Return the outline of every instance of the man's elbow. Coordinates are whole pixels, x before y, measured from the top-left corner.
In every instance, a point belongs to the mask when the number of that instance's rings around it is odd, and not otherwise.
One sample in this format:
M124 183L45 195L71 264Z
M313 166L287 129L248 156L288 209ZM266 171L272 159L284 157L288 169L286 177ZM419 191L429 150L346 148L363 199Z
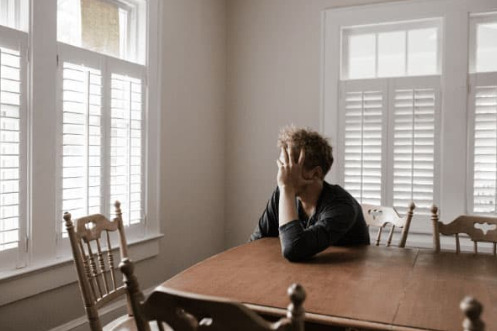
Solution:
M302 255L302 251L298 246L300 245L286 245L282 250L282 256L290 262L299 262L307 259L309 257L303 254Z

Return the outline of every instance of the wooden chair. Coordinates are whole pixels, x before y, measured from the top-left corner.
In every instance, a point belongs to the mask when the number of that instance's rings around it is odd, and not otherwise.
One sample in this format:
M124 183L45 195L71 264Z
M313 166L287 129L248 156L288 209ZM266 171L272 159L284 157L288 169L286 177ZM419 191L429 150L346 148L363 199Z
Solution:
M464 312L465 318L462 325L463 325L464 331L485 331L485 323L479 318L483 310L483 306L475 299L468 296L463 299L460 304L460 309Z
M393 234L396 228L402 229L401 236L398 247L405 248L407 238L415 207L415 203L411 202L408 207L407 215L402 218L393 207L377 206L366 204L362 204L363 215L368 226L369 227L373 226L378 228L375 244L376 246L380 245L383 229L389 226L390 228L387 241L385 246L390 246L392 241Z
M431 216L433 227L433 238L435 250L439 252L441 248L440 245L440 234L445 235L454 235L456 242L456 253L460 253L460 234L466 234L473 241L474 253L478 254L478 242L482 242L493 243L493 255L497 255L497 218L480 216L461 215L447 225L439 221L438 210L437 206L432 206L431 212L432 216Z
M115 271L114 260L109 232L118 232L120 243L120 253L122 258L127 258L127 247L120 204L117 200L115 206L116 217L110 222L104 215L96 214L76 219L76 226L72 222L70 213L64 213L64 218L71 246L76 269L78 275L81 294L91 330L96 331L102 330L102 326L99 318L98 309L109 303L117 298L126 294L125 284L118 280ZM128 304L128 314L110 323L103 328L109 331L120 325L129 324L134 329L134 321L129 303ZM104 239L107 245L105 253L102 245Z
M148 321L156 321L159 330L165 330L164 322L168 326L177 331L211 330L216 331L220 330L257 331L277 330L304 331L304 310L303 305L306 295L304 290L299 284L294 284L288 288L288 293L291 302L287 311L287 317L273 323L267 321L242 304L226 299L183 292L159 286L143 303L143 295L140 291L137 280L133 273L134 267L128 258L121 261L120 268L123 273L135 318L136 324L139 331L150 331Z

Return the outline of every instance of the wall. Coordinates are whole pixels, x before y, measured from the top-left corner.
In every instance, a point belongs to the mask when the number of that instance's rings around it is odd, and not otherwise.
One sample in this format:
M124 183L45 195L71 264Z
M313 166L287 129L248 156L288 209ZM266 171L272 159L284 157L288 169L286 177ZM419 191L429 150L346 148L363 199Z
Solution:
M166 275L171 275L200 260L224 248L224 196L225 186L224 143L225 137L224 116L226 65L226 23L225 0L167 0L163 21L164 38L162 96L163 113L162 122L162 154L161 159L163 232L166 236L161 250L165 255L163 271Z
M293 123L298 126L307 126L319 130L321 111L321 13L323 9L388 1L355 0L230 0L228 4L228 48L227 101L226 134L227 138L226 147L227 183L225 198L226 202L226 243L228 247L247 241L259 218L272 191L276 186L276 160L278 153L276 144L279 128L287 124Z
M224 121L226 46L225 0L163 0L163 38L161 139L161 231L165 235L160 244L160 254L156 257L137 264L137 274L143 289L156 285L190 265L224 249L224 142ZM14 330L46 330L85 315L76 283L32 297L0 308L0 327L1 331Z

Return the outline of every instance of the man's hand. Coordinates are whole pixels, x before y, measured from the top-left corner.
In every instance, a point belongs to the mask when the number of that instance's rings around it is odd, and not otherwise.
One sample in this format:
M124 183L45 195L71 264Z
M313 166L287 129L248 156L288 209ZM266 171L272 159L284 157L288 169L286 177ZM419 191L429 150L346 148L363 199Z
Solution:
M295 160L293 148L289 147L285 148L281 147L281 152L280 159L277 159L278 170L277 179L278 186L281 191L286 191L294 195L303 188L302 187L313 182L313 179L305 179L303 175L305 155L305 150L301 148L297 164Z

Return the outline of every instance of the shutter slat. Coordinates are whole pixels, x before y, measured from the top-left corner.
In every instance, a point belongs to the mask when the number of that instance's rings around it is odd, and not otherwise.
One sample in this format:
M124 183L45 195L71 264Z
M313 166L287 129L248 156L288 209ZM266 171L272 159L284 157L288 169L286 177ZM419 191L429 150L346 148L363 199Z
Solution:
M68 62L62 62L62 150L61 213L68 211L76 218L97 212L101 212L101 191L102 171L101 164L102 130L101 125L102 79L100 70ZM62 224L63 233L65 237L65 228Z
M394 95L393 109L394 123L393 172L393 204L401 212L406 212L406 206L413 200L416 204L416 211L420 214L429 214L429 207L433 204L434 176L435 119L436 94L434 89L398 89L393 91Z
M359 202L366 203L379 204L381 200L382 138L383 122L384 102L383 93L380 91L364 91L360 92L347 92L344 98L345 102L343 111L345 116L344 159L344 181L345 187Z
M475 91L474 100L474 123L473 164L474 168L473 193L473 212L478 213L484 213L495 212L496 208L497 189L496 185L497 165L497 86L477 86Z
M21 66L23 62L21 51L0 47L0 162L0 251L17 248L19 244L20 225L19 221L20 211L20 201L19 197L20 189L20 162L21 152L20 148L21 126L21 100L23 96L21 93L22 80L21 73Z
M113 204L115 200L121 201L123 207L127 210L129 217L126 221L126 225L141 223L144 214L143 203L143 146L142 139L143 123L142 80L118 74L112 74L111 79L111 140L110 151L111 155L110 188L110 203Z

